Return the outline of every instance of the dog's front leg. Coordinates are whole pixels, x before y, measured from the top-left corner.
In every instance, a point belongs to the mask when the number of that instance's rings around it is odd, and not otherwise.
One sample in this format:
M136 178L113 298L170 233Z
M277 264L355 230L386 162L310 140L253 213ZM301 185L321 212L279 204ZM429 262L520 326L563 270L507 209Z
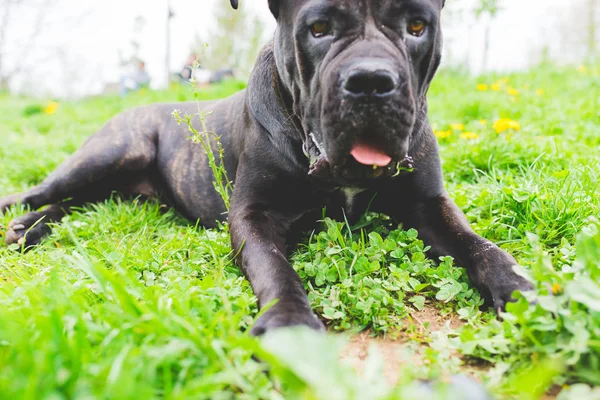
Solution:
M517 263L513 257L488 240L481 237L474 232L469 225L467 219L445 192L439 196L425 200L418 201L404 214L402 219L406 226L415 228L426 245L431 246L430 255L436 257L450 255L455 259L458 265L466 267L469 276L488 304L493 306L495 310L504 310L506 303L510 301L515 290L526 291L533 289L533 285L513 270Z
M283 217L273 215L267 211L255 209L251 206L246 206L231 212L230 219L230 225L233 248L237 255L237 260L253 289L261 308L276 300L277 302L258 319L250 333L257 335L262 335L267 331L275 328L298 325L306 325L318 330L324 329L322 322L314 315L309 304L302 282L287 260L285 252L285 234L289 225Z
M277 300L258 320L252 330L252 334L260 335L273 328L298 325L305 325L321 331L325 327L312 311L302 281L286 258L286 238L293 224L303 213L310 200L306 194L311 192L301 183L297 182L277 166L264 162L265 157L258 157L258 160L243 160L238 171L229 217L232 245L238 264L249 281L258 299L260 309Z

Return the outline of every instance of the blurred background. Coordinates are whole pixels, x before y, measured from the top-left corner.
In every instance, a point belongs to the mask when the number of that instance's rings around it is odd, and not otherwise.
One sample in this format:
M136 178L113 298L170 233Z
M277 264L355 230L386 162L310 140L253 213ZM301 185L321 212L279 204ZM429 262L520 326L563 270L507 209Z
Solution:
M67 0L0 0L0 91L31 96L71 99L100 94L131 91L146 86L156 89L163 89L173 82L188 80L189 67L198 58L200 65L195 74L199 84L210 84L233 76L242 80L247 77L258 51L273 33L275 24L265 1L245 0L239 12L232 11L227 0L120 0L89 1ZM448 0L443 15L445 40L444 66L477 74L493 71L502 72L524 70L544 62L579 64L597 56L600 46L600 0Z

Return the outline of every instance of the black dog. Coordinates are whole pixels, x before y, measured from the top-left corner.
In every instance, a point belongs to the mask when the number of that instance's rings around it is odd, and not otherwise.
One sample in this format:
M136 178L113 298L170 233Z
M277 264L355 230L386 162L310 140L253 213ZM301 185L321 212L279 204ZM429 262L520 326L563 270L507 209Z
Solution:
M480 292L495 309L503 308L514 290L529 290L533 286L513 271L515 260L492 243L476 235L444 189L437 144L428 121L426 92L439 64L441 48L440 15L444 0L269 0L269 6L278 23L274 41L261 52L247 90L222 101L202 103L201 108L213 111L207 121L210 130L220 135L225 152L224 166L235 184L229 219L233 249L238 255L238 261L262 305L279 299L257 322L252 332L259 335L272 328L303 324L320 330L323 326L310 307L302 283L286 259L286 239L319 219L323 208L355 220L370 204L371 210L387 214L407 227L414 227L431 249L431 257L451 255L464 267ZM30 213L10 223L6 242L33 246L49 231L45 223L59 220L72 205L101 200L113 192L161 196L184 215L209 227L224 217L225 207L212 185L213 176L203 149L190 143L187 128L179 126L170 114L176 108L189 113L198 112L196 103L153 105L124 112L110 121L41 184L24 193L0 200L0 213L18 202L34 209L49 205L45 210Z

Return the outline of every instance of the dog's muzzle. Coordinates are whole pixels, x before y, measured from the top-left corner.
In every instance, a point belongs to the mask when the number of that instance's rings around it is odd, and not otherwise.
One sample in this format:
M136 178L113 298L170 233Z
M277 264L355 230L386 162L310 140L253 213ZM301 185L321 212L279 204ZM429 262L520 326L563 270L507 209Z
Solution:
M317 138L316 134L311 132L308 136L303 144L303 151L309 162L308 175L319 178L343 178L348 179L357 178L364 179L384 177L394 177L398 176L403 172L411 172L414 168L414 162L412 157L407 154L402 160L395 162L393 161L382 167L374 165L369 168L365 165L360 165L357 161L353 160L349 156L345 165L332 167L327 157L326 151Z

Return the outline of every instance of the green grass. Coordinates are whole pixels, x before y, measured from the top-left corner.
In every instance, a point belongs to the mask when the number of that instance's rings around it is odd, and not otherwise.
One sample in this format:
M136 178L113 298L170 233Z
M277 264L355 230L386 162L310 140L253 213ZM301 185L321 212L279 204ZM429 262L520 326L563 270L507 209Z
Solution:
M585 70L542 66L527 73L473 78L447 70L438 75L429 95L431 121L439 135L448 190L478 232L513 253L538 286L535 306L522 297L500 319L480 309L482 300L470 286L466 273L446 257L436 268L415 231L401 231L382 216L367 215L356 227L325 219L323 230L307 238L290 258L307 286L312 305L333 332L354 333L368 328L373 336L404 340L406 353L417 353L424 363L399 368L400 383L390 386L381 374L385 364L375 351L364 363L361 376L338 360L345 335L318 336L306 331L279 332L261 342L244 333L256 317L257 304L249 286L231 260L227 226L219 230L203 230L158 204L113 200L81 209L59 224L41 246L23 255L0 244L0 398L196 398L217 399L243 398L404 399L433 397L414 379L443 377L477 368L487 388L499 397L535 399L551 388L567 387L562 398L591 398L595 386L600 386L600 250L600 67L591 65ZM4 111L0 116L0 196L20 191L40 181L115 113L139 104L195 98L188 88L174 88L170 91L137 93L126 98L102 97L61 104L55 114L41 113L47 102L0 95ZM432 310L444 319L461 319L461 327L438 329L416 322L416 310ZM240 88L236 83L198 92L197 98L219 98ZM497 133L493 126L500 117L520 122L520 129ZM0 232L23 210L16 207L0 218ZM476 91L477 83L493 84L499 82L500 90ZM438 398L450 398L441 387ZM464 128L450 129L459 122Z

